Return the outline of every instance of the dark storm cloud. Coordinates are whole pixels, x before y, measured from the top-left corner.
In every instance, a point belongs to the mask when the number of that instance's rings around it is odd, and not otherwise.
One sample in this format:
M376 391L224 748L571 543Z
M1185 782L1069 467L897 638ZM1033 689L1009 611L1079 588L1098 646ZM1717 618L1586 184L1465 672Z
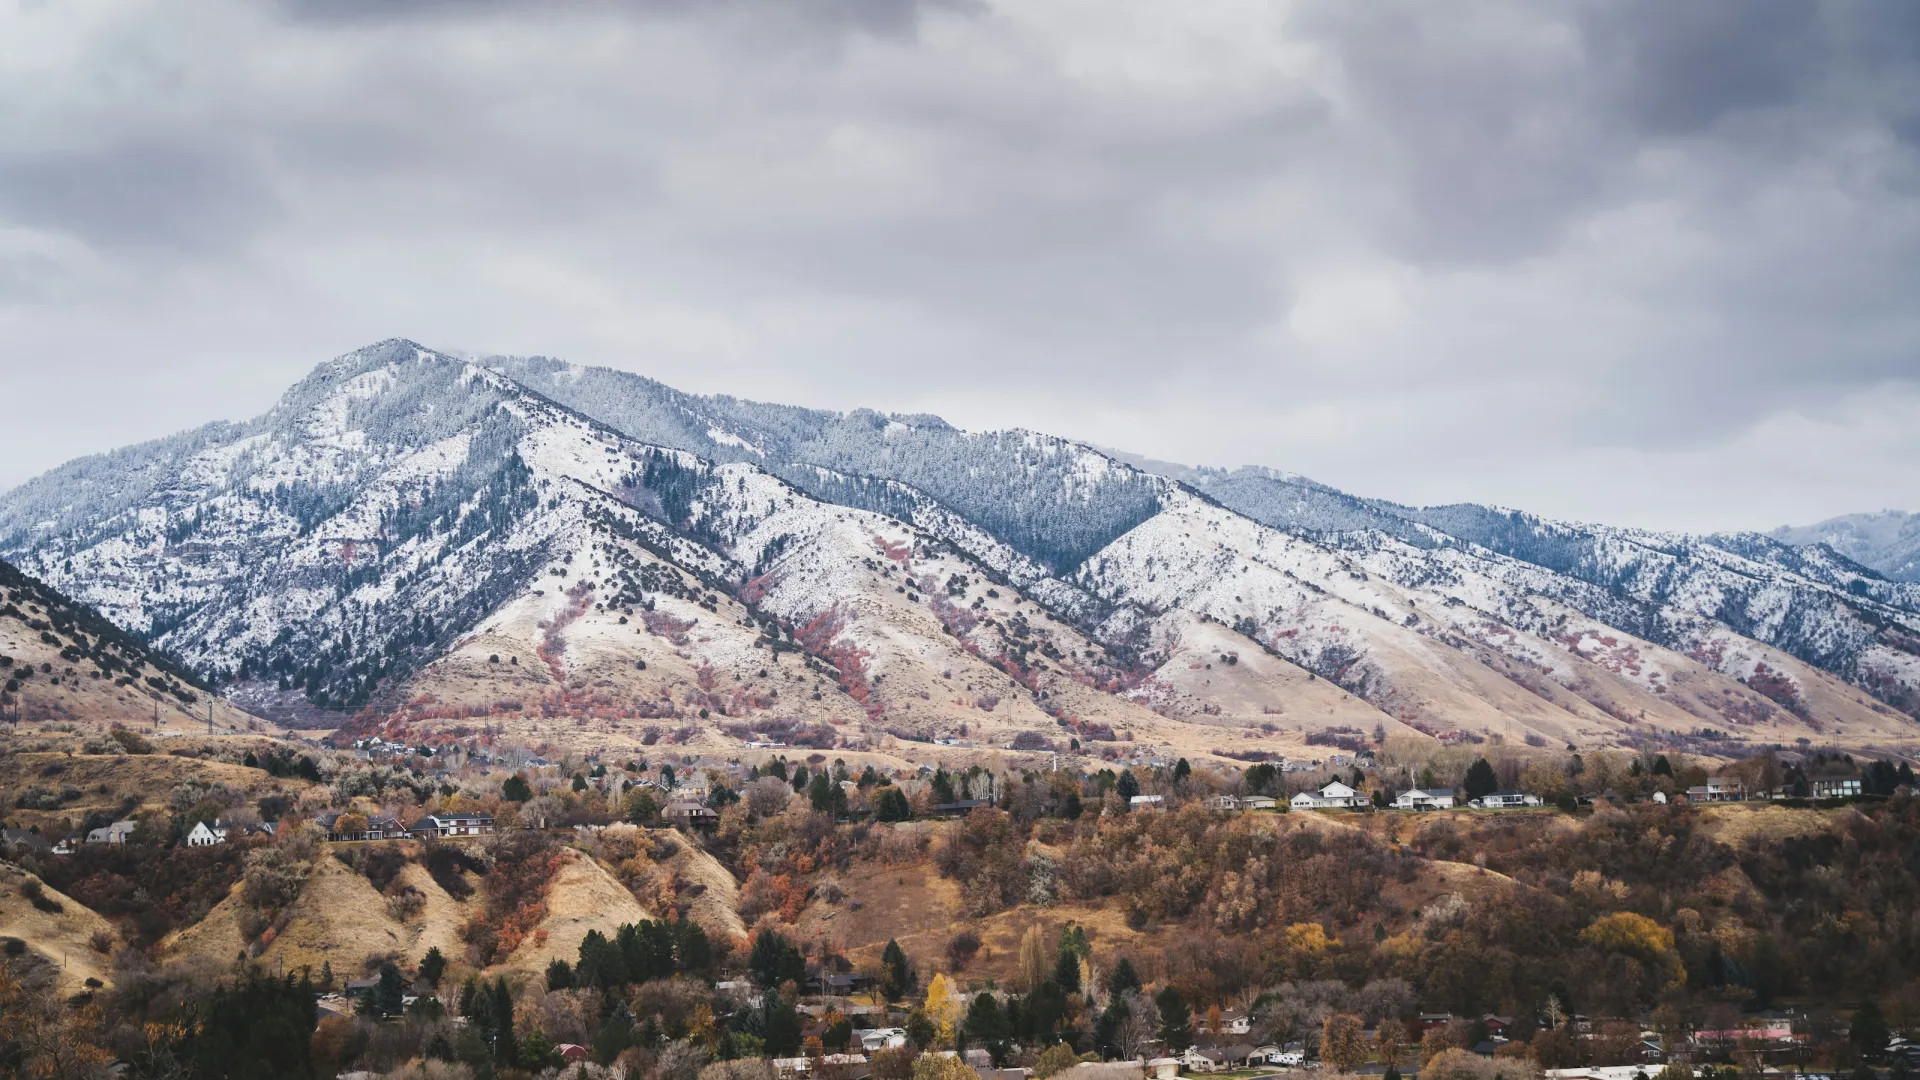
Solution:
M1920 4L1417 1L1170 5L1149 0L555 0L201 0L7 8L1 3L0 132L0 365L20 365L40 396L86 398L88 380L144 390L0 439L1 485L83 451L251 410L319 358L396 333L448 348L555 353L741 395L943 412L971 425L1026 424L1177 459L1278 465L1396 499L1485 498L1562 513L1694 524L1763 523L1859 508L1833 499L1909 502L1920 485L1920 437L1886 418L1920 401ZM1698 490L1646 484L1648 474L1697 476ZM12 358L61 355L72 378Z

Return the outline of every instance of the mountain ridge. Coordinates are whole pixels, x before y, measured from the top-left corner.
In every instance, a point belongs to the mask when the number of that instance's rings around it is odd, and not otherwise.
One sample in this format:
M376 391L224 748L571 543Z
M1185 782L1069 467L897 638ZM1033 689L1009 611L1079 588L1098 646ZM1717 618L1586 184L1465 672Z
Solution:
M0 497L0 546L133 630L174 649L263 713L375 709L384 718L445 724L506 715L536 731L554 717L598 724L594 738L637 737L636 723L707 742L756 723L876 746L981 726L1034 747L1078 734L1155 733L1194 751L1266 754L1337 727L1406 735L1610 743L1727 738L1895 743L1910 739L1920 684L1920 585L1890 580L1824 546L1796 547L1755 533L1705 537L1563 523L1474 504L1419 509L1357 497L1277 469L1207 470L1155 462L1032 431L965 432L934 416L818 410L686 394L640 375L535 358L460 358L393 338L320 364L264 414L74 461ZM1268 658L1257 679L1234 666L1257 653ZM796 652L807 675L775 667Z

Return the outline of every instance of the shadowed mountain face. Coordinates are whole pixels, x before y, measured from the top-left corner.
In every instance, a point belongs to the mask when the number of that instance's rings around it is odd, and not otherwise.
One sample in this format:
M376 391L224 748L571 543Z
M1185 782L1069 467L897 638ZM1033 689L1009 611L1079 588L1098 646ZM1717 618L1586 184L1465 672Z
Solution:
M0 497L0 551L261 707L362 709L444 723L473 717L572 718L582 738L615 739L623 721L654 720L691 740L776 728L835 743L980 730L1033 746L1124 731L1202 753L1259 754L1308 737L1510 736L1559 746L1687 740L1914 742L1920 692L1920 589L1801 536L1692 536L1556 522L1479 505L1415 508L1359 498L1287 473L1196 469L1139 460L1028 431L965 433L933 417L828 412L682 393L640 376L537 359L463 360L391 340L323 364L267 414L77 461Z

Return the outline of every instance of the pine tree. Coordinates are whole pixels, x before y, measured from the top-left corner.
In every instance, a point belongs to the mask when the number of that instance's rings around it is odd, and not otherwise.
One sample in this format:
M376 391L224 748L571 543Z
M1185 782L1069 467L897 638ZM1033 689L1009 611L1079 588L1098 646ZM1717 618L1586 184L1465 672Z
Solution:
M378 975L379 980L374 993L374 1007L376 1012L383 1017L398 1016L404 1008L404 983L398 967L390 961L381 965Z
M883 991L888 1001L899 1000L912 991L914 980L907 956L896 940L890 939L882 953L882 963L884 970Z
M419 966L419 974L423 981L429 986L437 987L438 981L445 970L447 961L437 946L430 948L423 958Z
M1492 767L1485 758L1478 758L1468 769L1463 784L1463 788L1468 799L1481 798L1498 790L1498 782Z
M493 1054L496 1061L513 1063L518 1057L518 1049L514 1032L513 998L504 976L498 979L492 992L489 1011L489 1027L493 1043Z
M1142 983L1129 958L1122 957L1116 964L1106 983L1106 988L1109 995L1116 1000L1125 992L1139 992L1142 988Z
M1156 995L1154 1002L1162 1018L1158 1036L1171 1053L1178 1054L1194 1044L1190 1010L1183 996L1175 987L1169 986Z

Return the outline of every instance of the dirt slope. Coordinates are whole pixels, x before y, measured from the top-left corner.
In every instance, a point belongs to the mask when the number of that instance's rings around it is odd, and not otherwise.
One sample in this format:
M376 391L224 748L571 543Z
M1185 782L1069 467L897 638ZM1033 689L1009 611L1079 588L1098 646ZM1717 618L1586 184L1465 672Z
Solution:
M568 851L566 863L554 880L547 898L548 915L500 967L515 972L542 973L552 959L577 960L579 944L590 930L598 930L611 938L620 926L653 917L618 880L593 859L575 851Z
M0 937L18 938L60 970L59 978L63 993L79 993L88 977L110 983L109 954L97 951L91 946L95 934L106 934L110 952L123 944L119 934L107 920L66 895L43 885L44 898L64 909L57 913L38 910L20 889L32 876L10 863L0 862Z

